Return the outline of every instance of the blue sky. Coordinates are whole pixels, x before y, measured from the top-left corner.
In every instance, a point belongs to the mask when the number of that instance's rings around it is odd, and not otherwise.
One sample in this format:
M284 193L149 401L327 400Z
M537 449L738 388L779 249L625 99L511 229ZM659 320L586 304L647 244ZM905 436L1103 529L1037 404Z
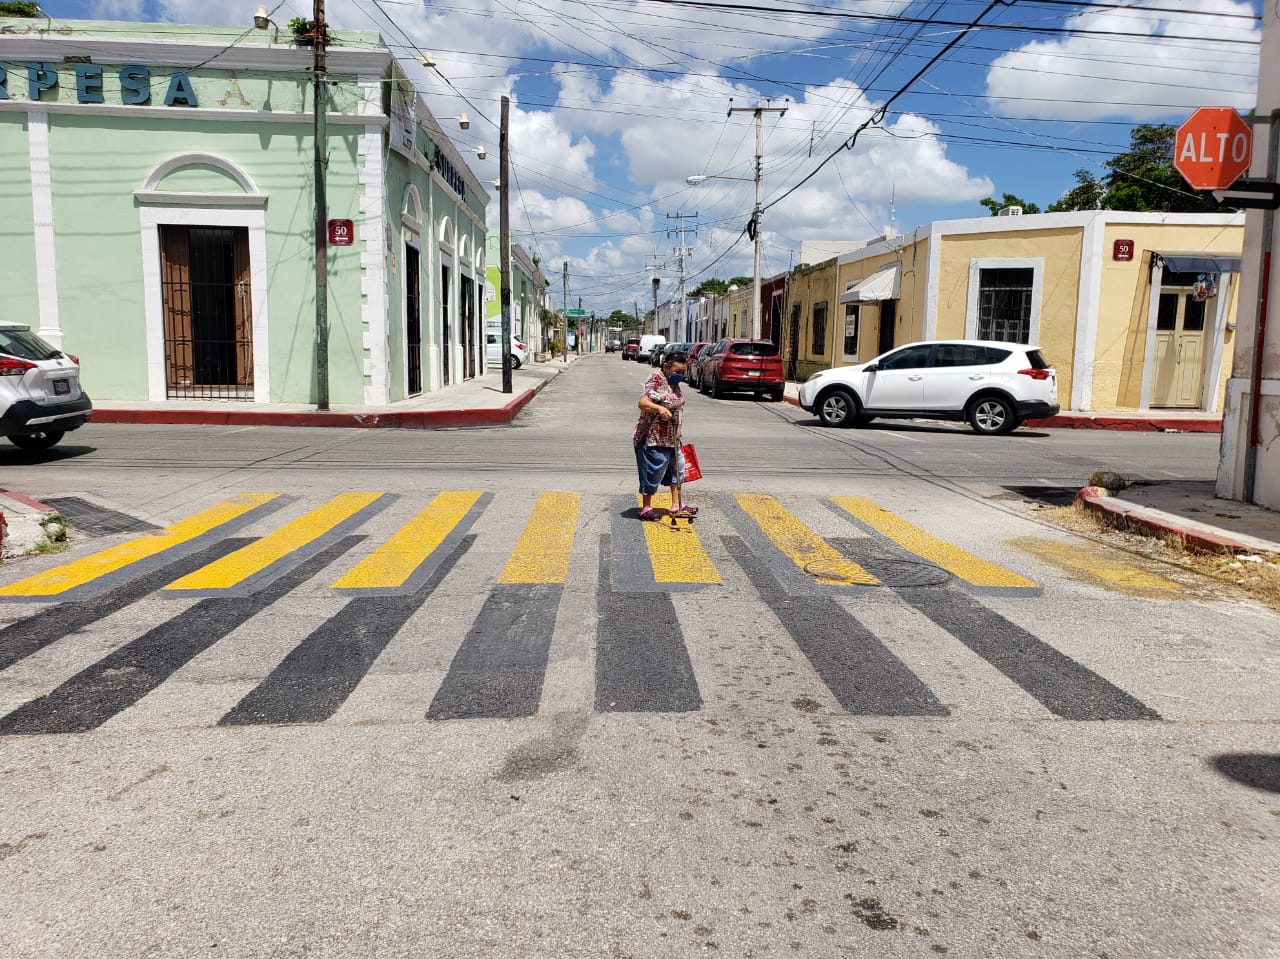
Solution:
M751 273L751 244L742 233L753 204L754 122L750 113L728 115L728 107L789 101L786 115L765 119L764 273L769 276L798 262L801 241L863 239L941 219L987 215L978 200L1008 192L1045 206L1068 189L1080 167L1099 173L1107 157L1125 148L1135 122L1180 122L1198 105L1229 105L1247 111L1255 100L1260 9L1256 0L1105 0L1091 5L1052 0L997 5L924 76L907 83L988 6L979 0L718 0L703 4L668 0L326 0L333 27L377 30L407 62L438 118L470 114L471 130L454 132L460 147L485 146L489 157L470 164L484 181L496 176L498 99L512 96L513 222L514 237L541 259L558 293L561 261L570 260L570 297L601 311L649 303L654 260L666 294L676 286L669 213L699 213L686 267L691 279ZM47 0L43 8L54 17L250 25L257 0ZM267 7L279 22L312 12L311 0L269 0ZM891 97L890 110L846 151L841 145ZM689 187L684 178L698 174L723 176ZM422 52L432 53L434 70L417 67Z

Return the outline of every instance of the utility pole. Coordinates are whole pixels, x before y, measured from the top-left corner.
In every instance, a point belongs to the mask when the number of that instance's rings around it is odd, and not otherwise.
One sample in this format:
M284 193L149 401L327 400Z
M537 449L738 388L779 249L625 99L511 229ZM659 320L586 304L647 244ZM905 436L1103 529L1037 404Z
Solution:
M667 219L677 219L678 226L667 230L668 237L678 235L678 244L674 252L677 259L679 274L679 288L678 295L681 335L687 338L688 334L688 325L685 286L685 264L686 258L691 251L686 244L686 235L685 220L696 220L698 213L694 212L690 214L678 212L674 214L666 214ZM696 236L696 226L692 229Z
M503 96L501 100L499 151L500 172L499 177L500 225L500 282L502 385L502 393L513 393L511 358L511 298L508 172L508 161L509 97Z
M658 311L658 292L661 281L657 274L659 270L665 268L666 264L662 262L656 250L654 254L648 256L649 261L648 268L651 275L651 282L653 290L653 314L654 328L652 332L657 333Z
M569 262L566 259L563 263L562 284L562 316L564 325L562 329L562 359L567 360L567 344L568 320L567 293Z
M755 107L729 107L729 115L738 112L752 112L755 117L755 137L756 141L754 181L755 185L755 202L752 218L748 225L748 232L754 242L753 289L751 339L761 339L761 221L763 213L762 204L763 150L762 122L764 113L776 113L780 116L785 114L787 107L774 108L766 105L771 101L766 100L764 105L758 103Z
M312 27L314 36L313 51L314 173L315 189L315 269L316 303L315 325L316 343L316 384L317 406L319 411L329 411L328 326L327 309L327 215L326 180L327 155L326 96L327 91L326 68L326 43L325 0L315 0Z

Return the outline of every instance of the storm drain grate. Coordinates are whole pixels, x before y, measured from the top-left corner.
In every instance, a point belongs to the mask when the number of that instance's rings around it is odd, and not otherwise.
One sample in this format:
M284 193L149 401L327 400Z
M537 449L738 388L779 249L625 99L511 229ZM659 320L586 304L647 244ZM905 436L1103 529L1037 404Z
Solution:
M1023 486L1004 486L1003 488L1025 499L1056 506L1066 506L1072 503L1079 487L1044 486L1036 485L1027 485Z
M55 509L67 522L69 526L78 532L91 536L106 536L121 533L146 533L157 531L160 527L120 512L104 508L77 497L43 498L43 503Z

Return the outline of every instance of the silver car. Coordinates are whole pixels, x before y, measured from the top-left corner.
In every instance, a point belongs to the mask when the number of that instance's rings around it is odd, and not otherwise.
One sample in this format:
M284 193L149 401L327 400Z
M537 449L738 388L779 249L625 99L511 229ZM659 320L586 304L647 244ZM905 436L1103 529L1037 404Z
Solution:
M90 398L81 390L79 360L75 357L64 353L31 332L27 325L0 321L0 435L6 436L14 445L27 450L45 450L58 443L67 432L78 428L90 419L92 409Z

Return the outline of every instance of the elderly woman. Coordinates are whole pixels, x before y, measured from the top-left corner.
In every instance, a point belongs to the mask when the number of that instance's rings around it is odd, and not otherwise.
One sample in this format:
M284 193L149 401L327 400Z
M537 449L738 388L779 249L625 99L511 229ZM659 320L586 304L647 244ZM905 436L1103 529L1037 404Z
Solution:
M661 484L669 486L671 493L671 515L690 518L697 514L697 508L683 505L679 480L678 441L680 434L680 420L685 401L680 389L686 370L686 356L680 352L664 356L659 370L655 370L648 378L638 404L641 413L633 434L642 504L639 516L641 520L655 520L661 518L651 505L652 497Z

